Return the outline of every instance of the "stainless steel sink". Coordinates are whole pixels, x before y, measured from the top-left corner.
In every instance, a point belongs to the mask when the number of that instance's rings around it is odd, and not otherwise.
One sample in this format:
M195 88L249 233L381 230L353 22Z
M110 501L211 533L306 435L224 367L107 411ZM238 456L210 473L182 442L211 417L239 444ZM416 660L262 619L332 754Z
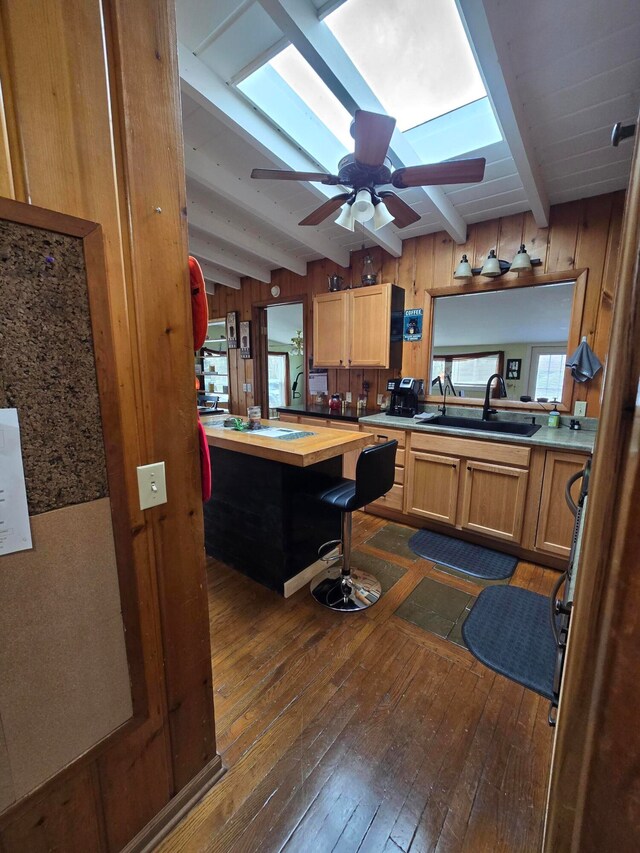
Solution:
M440 415L424 423L430 425L439 426L457 429L465 429L483 432L491 432L529 437L536 433L541 427L541 425L507 421L483 421L477 418L459 417L444 415Z

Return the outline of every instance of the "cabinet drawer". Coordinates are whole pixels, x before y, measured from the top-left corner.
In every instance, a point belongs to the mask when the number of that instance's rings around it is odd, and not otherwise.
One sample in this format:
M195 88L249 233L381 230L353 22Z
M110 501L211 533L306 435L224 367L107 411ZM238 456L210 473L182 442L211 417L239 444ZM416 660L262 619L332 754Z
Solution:
M379 427L361 424L362 430L373 434L375 438L375 443L383 443L390 440L398 440L398 448L404 448L406 443L406 431L400 430L388 429L382 426Z
M329 419L324 423L331 428L336 429L355 432L361 431L360 430L359 424L356 422L352 422L338 421L333 419Z
M394 483L399 484L404 484L405 478L405 471L404 467L400 467L396 466L395 469L394 479Z
M392 509L402 511L403 505L404 487L398 484L394 484L388 493L368 506L377 507Z
M299 419L299 423L311 426L320 427L324 427L329 426L329 422L325 419L318 417L307 417L301 416Z
M413 431L411 439L411 449L432 452L449 454L454 456L509 464L524 467L528 467L530 456L530 448L526 446L513 445L433 434Z
M297 416L281 413L279 417L279 421L290 423L299 423L299 417Z
M406 451L398 448L396 452L396 456L395 463L397 467L405 467L405 455Z

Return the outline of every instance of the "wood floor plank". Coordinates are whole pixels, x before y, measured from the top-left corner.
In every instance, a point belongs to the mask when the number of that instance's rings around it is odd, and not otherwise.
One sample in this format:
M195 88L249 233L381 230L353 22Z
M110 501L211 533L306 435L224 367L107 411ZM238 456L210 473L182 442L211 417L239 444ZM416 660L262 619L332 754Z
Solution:
M315 603L305 588L286 600L212 559L207 572L218 743L228 772L158 848L161 853L280 853L415 853L449 853L495 851L533 853L540 848L552 735L546 721L547 701L487 669L465 649L397 617L394 612L425 576L457 590L477 595L477 584L439 572L427 561L413 561L386 552L366 542L388 523L380 518L356 512L353 526L354 548L400 565L406 571L375 607L357 614L335 613ZM548 596L558 574L530 563L518 564L511 583Z

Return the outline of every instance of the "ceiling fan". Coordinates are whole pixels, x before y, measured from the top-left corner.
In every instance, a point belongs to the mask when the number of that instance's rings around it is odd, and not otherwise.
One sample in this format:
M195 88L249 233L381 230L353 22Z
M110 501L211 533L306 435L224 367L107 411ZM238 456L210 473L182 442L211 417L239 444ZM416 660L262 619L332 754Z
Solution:
M335 223L354 231L354 221L365 222L372 218L375 230L394 220L399 229L419 221L420 217L401 197L391 190L378 190L388 184L397 189L421 186L479 182L483 179L486 160L479 158L397 168L393 172L387 153L396 122L393 117L357 109L350 129L355 141L355 153L344 156L339 162L337 175L319 172L302 172L282 170L254 169L250 176L255 179L294 180L317 182L327 185L347 187L351 190L330 198L301 221L298 225L317 225L340 208L344 208Z

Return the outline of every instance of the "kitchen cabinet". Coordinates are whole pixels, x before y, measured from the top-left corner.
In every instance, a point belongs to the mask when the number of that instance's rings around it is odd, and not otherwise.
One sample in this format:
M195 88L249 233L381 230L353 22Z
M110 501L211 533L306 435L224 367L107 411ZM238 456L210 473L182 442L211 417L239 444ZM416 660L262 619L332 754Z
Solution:
M407 479L404 513L432 520L443 524L515 543L520 543L526 502L530 448L432 434L413 432L411 436L411 447L406 475Z
M536 550L569 558L574 522L574 517L566 504L565 495L565 487L569 478L584 467L587 458L585 455L558 451L547 451L544 468L542 490L535 544ZM574 486L572 491L573 499L577 501L581 485L579 481Z
M387 429L382 427L361 426L362 431L371 433L373 444L381 444L391 440L399 441L395 461L394 484L390 491L367 507L390 509L401 512L404 504L405 456L409 433L402 430Z
M467 459L464 465L464 487L462 508L460 516L460 526L465 529L516 543L520 542L524 515L528 474L527 470L505 465L496 465Z
M460 460L454 457L422 452L411 452L406 487L407 495L406 512L443 523L454 525L455 521L458 495L460 471Z
M375 368L388 369L401 367L402 353L402 314L404 307L404 291L395 285L386 283L349 290L320 294L313 297L313 330L314 366L332 368Z

